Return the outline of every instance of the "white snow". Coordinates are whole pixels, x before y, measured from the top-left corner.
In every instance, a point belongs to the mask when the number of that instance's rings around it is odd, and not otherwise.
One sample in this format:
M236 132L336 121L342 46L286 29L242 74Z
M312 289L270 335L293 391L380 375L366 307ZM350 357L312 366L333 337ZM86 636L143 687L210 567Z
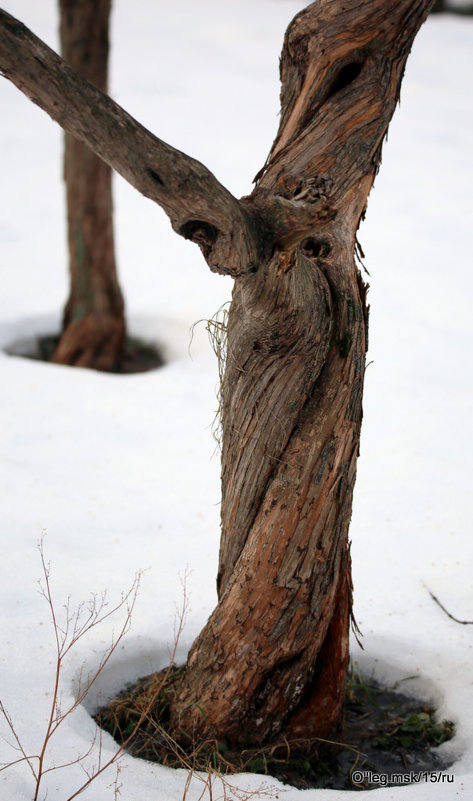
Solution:
M174 235L164 214L117 178L115 185L116 225L120 273L132 332L162 344L170 359L164 369L140 376L113 376L33 362L15 355L31 337L57 329L67 289L60 129L4 79L0 85L3 109L0 142L2 185L0 223L1 263L0 336L0 359L2 407L0 619L0 696L28 753L38 753L48 719L55 666L54 635L45 600L37 591L42 568L36 545L42 531L59 618L69 596L71 608L106 587L113 602L130 586L137 569L146 568L130 631L84 706L89 709L130 681L167 663L184 583L191 602L178 652L181 660L213 607L219 531L219 460L211 434L218 369L201 322L190 345L190 326L210 316L230 297L231 281L210 274L197 248ZM453 783L429 783L372 791L375 801L468 798L473 792L473 627L456 624L430 599L430 589L456 617L473 621L472 538L473 417L472 320L473 273L471 259L473 128L473 19L438 14L426 22L415 44L361 237L370 276L371 327L362 446L351 531L356 616L363 633L364 652L353 642L353 659L364 670L388 684L416 674L403 688L437 705L440 715L456 722L456 737L440 749L453 758ZM205 162L236 196L250 192L252 178L263 163L277 128L278 58L286 25L303 3L292 0L175 0L171 3L115 0L113 12L111 90L118 102L163 139ZM199 798L204 785L195 777L186 792L187 774L125 756L120 763L121 798L126 801L176 801ZM79 643L65 664L61 687L63 708L72 700L80 670L94 670L120 624L118 619L105 622ZM95 726L83 705L65 720L51 744L48 766L74 760L92 741ZM4 7L57 49L57 9L54 0L7 0ZM246 775L231 779L234 786L291 801L348 798L346 791L296 791L268 777ZM40 797L66 801L86 778L78 764L46 774ZM0 773L0 796L7 801L31 801L34 790L28 766L22 762ZM80 796L86 801L114 799L113 768ZM0 720L0 763L19 759L4 719ZM112 755L114 742L106 735L102 754ZM97 762L98 742L84 765ZM213 799L224 795L217 781Z

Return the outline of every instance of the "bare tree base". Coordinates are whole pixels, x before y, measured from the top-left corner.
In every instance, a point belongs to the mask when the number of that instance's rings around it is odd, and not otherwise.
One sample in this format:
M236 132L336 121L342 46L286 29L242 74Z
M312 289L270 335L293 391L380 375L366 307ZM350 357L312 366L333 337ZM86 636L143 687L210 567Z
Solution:
M89 314L79 320L73 320L67 324L61 336L56 350L51 359L54 363L72 366L86 367L103 371L114 371L121 361L125 335L125 326L122 317L105 316Z
M332 740L308 739L280 736L276 742L264 746L238 750L230 748L217 738L185 745L173 741L167 729L169 704L181 670L176 670L169 677L158 705L159 717L149 717L130 742L129 751L136 756L173 767L217 773L221 775L244 772L266 774L300 789L316 788L353 790L370 789L381 785L373 776L384 776L383 783L389 785L410 783L413 774L425 775L447 769L453 763L440 758L432 749L454 736L453 724L449 721L436 722L435 711L418 699L411 698L390 688L382 688L372 680L365 681L355 669L351 672L346 694L344 731ZM153 674L122 693L95 716L96 721L120 742L126 737L149 694L153 692L161 674ZM404 779L393 779L393 774Z
M113 369L105 370L118 374L130 374L146 372L160 368L165 364L165 359L159 349L154 345L132 337L126 337L121 357ZM56 334L40 336L35 340L28 340L23 347L15 346L6 350L12 355L48 362L52 362L60 340L60 336ZM91 369L97 369L103 371L103 368L91 367Z

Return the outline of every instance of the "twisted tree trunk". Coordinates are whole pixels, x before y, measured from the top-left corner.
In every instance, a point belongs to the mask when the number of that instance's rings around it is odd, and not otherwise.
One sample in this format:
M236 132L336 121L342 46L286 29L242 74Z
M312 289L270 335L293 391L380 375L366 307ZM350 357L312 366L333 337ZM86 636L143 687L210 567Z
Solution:
M366 288L354 263L356 233L381 156L381 145L397 101L405 62L415 34L430 4L402 0L387 10L384 2L316 2L296 17L287 32L281 62L281 124L273 149L252 194L242 203L265 221L266 249L256 273L236 278L228 326L228 349L223 394L222 515L218 606L191 649L173 719L176 730L203 732L210 725L220 738L239 744L268 742L283 730L286 737L325 737L340 724L345 692L352 593L348 535L360 434L367 328ZM292 217L291 209L308 212L307 222Z
M217 607L192 647L170 715L174 735L198 739L210 733L232 744L265 743L283 731L286 737L323 737L340 724L345 690L352 595L348 534L359 444L367 331L366 289L354 262L356 233L381 157L381 145L398 99L404 66L416 32L429 12L433 0L401 0L388 6L383 0L320 0L296 16L286 35L281 62L281 119L278 134L252 194L237 202L202 165L153 137L114 104L71 75L64 76L53 56L34 41L41 74L48 70L48 89L29 75L13 66L19 35L10 19L5 22L16 44L0 61L5 74L62 125L78 134L127 179L166 210L176 231L199 244L211 269L234 276L235 282L228 322L228 346L222 394L222 524ZM93 119L86 105L94 107Z
M110 167L93 153L89 147L70 133L65 134L64 174L66 186L70 291L64 314L63 331L52 361L64 364L83 366L104 370L114 370L122 359L125 336L124 304L117 276L114 247L112 189L112 175ZM61 48L64 59L102 91L107 91L109 43L109 23L111 0L60 0L61 23L60 28Z

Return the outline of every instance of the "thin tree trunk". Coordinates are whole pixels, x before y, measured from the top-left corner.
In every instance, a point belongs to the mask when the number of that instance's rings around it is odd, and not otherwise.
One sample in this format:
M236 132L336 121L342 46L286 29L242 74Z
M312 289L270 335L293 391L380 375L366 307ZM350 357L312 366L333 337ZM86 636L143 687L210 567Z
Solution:
M324 737L340 726L345 692L352 593L348 532L359 447L367 333L366 289L354 261L357 231L380 160L382 143L398 99L405 63L417 30L428 14L434 0L365 0L320 0L296 16L286 34L281 63L281 114L278 134L251 196L236 201L202 165L153 137L114 104L65 71L49 52L8 17L0 65L7 76L64 127L76 132L141 191L165 208L176 231L199 244L211 269L236 278L227 329L228 347L222 393L222 524L217 607L193 645L171 709L171 727L176 738L197 740L210 734L233 745L269 742L282 733L289 738ZM86 111L93 102L94 116Z
M63 333L53 358L56 363L84 366L104 370L114 370L122 360L125 335L124 304L117 276L114 248L112 190L112 176L110 167L93 153L87 145L70 133L65 134L64 174L66 186L70 291L64 314ZM109 43L109 23L111 0L60 0L60 34L63 57L79 72L103 91L107 90Z

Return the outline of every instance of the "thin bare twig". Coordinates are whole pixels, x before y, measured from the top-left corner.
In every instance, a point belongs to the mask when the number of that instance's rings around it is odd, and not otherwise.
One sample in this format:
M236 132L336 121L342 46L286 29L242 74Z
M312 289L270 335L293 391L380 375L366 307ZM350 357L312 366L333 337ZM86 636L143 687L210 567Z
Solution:
M20 739L16 731L12 720L2 701L0 699L0 712L6 721L17 744L16 750L20 751L22 757L7 765L3 766L0 770L0 772L4 770L12 764L16 764L23 761L26 761L32 773L35 780L37 781L38 777L37 772L36 773L32 760L35 758L32 756L28 756L24 750Z
M120 642L130 627L132 614L140 585L142 570L137 573L130 589L127 593L122 593L120 601L109 608L106 591L99 594L92 594L87 602L81 601L74 612L71 611L71 601L70 596L64 605L65 613L64 623L59 623L50 580L51 565L44 556L44 532L38 544L43 574L40 584L40 593L48 604L55 639L56 661L54 683L48 720L39 753L31 755L27 754L11 717L2 701L0 701L0 714L5 720L16 744L10 743L11 747L19 752L22 756L1 767L0 771L19 763L26 762L31 770L35 783L33 801L38 801L42 780L46 773L62 770L77 764L83 766L88 778L77 791L70 795L67 801L71 801L85 789L92 781L117 760L123 750L125 744L104 764L102 764L102 731L96 732L87 751L62 764L46 766L46 759L51 739L65 719L77 708L102 672ZM60 701L60 682L65 657L86 634L125 607L125 619L117 635L113 637L112 642L101 658L98 668L84 680L80 677L78 688L74 701L62 712ZM99 740L98 765L87 771L83 764L83 760L90 755L97 743L97 735ZM113 792L117 799L119 792L118 773Z
M450 613L434 594L426 587L427 590L432 599L442 610L450 619L457 623L461 625L473 625L473 621L464 620L460 620Z
M61 764L46 764L51 739L62 723L78 706L99 676L129 628L142 574L138 572L129 591L122 594L120 601L109 610L106 593L92 594L88 602L81 602L75 611L71 612L71 601L70 596L64 605L65 613L64 623L59 622L50 580L51 567L44 554L44 535L38 544L43 572L43 578L40 590L48 605L55 638L56 660L54 686L47 725L39 753L32 755L26 753L11 717L0 700L0 713L6 721L16 744L9 744L22 755L1 768L0 771L26 760L34 779L34 790L33 801L39 801L42 781L46 774L80 765L85 774L85 780L65 801L72 801L79 796L102 774L115 764L117 771L115 780L110 786L117 801L120 794L119 769L118 761L145 722L152 721L152 711L175 666L178 645L184 627L189 601L186 584L187 570L181 582L183 587L182 604L176 615L173 646L170 651L168 666L151 691L133 729L107 760L103 758L102 739L103 729L97 728L88 750ZM102 656L98 668L84 679L80 675L77 693L73 702L62 712L60 706L60 681L65 657L84 635L122 608L126 609L125 619L112 643ZM207 792L210 800L214 799L214 783L221 781L224 801L231 798L247 801L256 795L273 795L273 790L262 787L255 791L243 791L233 785L209 762L204 773L196 768L196 759L199 749L199 745L193 754L188 754L159 726L160 735L166 739L168 747L175 755L180 765L188 771L183 796L183 801L187 796L193 778L202 783L201 800ZM83 761L98 749L97 763L87 766Z

